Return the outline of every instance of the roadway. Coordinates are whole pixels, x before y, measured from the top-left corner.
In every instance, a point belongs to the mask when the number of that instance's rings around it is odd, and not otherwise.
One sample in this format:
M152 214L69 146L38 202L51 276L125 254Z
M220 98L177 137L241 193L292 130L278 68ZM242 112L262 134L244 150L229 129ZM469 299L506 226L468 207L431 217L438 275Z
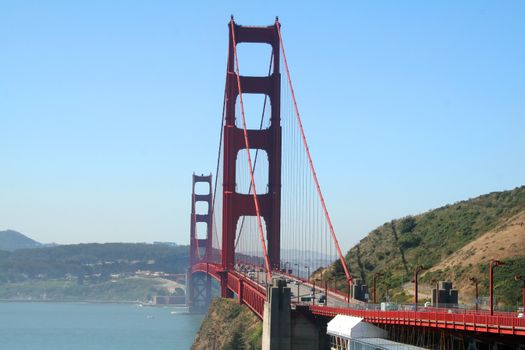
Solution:
M346 297L338 293L328 290L328 294L326 297L326 304L324 302L320 303L319 300L321 296L325 296L325 290L324 285L320 286L306 281L299 278L275 271L273 271L272 276L275 277L279 277L287 281L287 285L291 291L291 299L292 303L307 305L325 305L332 307L348 307L349 303L347 302ZM267 276L265 272L261 270L250 270L245 268L236 270L246 277L254 281L265 288L267 285ZM359 302L352 300L349 304L355 304Z

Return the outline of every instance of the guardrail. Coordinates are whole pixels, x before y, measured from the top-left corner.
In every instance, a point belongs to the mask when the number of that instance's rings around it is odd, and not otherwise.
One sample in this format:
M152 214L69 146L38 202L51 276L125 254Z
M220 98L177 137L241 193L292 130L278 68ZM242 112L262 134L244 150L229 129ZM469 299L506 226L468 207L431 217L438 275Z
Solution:
M490 310L481 308L479 307L476 309L475 305L463 304L441 304L437 307L431 305L425 306L425 304L418 304L417 306L414 304L400 304L391 302L379 303L381 304L362 303L358 305L352 305L348 306L355 309L368 310L391 311L408 311L431 312L451 313L485 315L490 315ZM518 308L514 307L500 307L493 312L493 316L518 317L519 313Z

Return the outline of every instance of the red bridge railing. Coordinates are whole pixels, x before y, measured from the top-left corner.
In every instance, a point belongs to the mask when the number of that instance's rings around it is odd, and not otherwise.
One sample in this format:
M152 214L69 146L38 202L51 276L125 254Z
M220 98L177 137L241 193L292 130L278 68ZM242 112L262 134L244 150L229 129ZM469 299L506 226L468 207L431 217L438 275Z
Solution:
M264 307L264 303L266 299L266 289L255 282L241 274L235 271L227 271L227 286L239 299L241 303L246 305L249 308L261 319L263 318ZM221 266L214 264L201 262L192 266L192 273L199 272L206 273L218 281L220 281Z
M348 308L336 308L324 306L310 306L310 310L317 315L332 317L338 314L361 317L367 322L385 324L394 324L412 326L426 327L490 333L502 334L521 335L525 336L525 319L510 315L506 316L492 316L483 314L461 313L450 313L445 309L438 311L391 311L369 310L360 310Z

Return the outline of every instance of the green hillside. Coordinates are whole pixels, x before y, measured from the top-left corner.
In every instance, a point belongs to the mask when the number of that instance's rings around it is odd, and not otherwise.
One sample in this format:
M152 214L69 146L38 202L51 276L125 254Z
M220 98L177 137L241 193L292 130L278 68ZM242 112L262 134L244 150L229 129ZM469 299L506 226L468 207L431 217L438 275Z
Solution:
M63 245L38 249L26 249L13 252L1 252L0 257L0 282L18 282L30 279L40 279L63 278L67 275L76 276L96 275L107 276L111 274L126 274L140 270L161 271L169 273L184 273L188 263L188 246L173 247L140 243L135 244L129 243L109 243L103 244L91 243L89 244Z
M510 191L496 192L442 207L419 215L409 216L386 223L372 231L347 253L345 258L352 274L371 284L372 276L377 272L385 273L379 294L383 296L388 288L390 297L397 301L407 301L411 298L405 294L401 286L412 279L415 268L420 265L429 268L437 266L467 244L473 245L466 256L473 255L489 248L489 242L484 246L476 247L474 243L482 238L488 242L483 235L492 232L494 237L491 244L498 244L498 234L510 236L505 230L515 226L511 236L514 240L511 247L500 246L495 254L510 264L505 268L498 269L498 280L507 282L501 284L499 300L506 304L515 305L520 299L518 283L508 283L516 273L525 273L525 253L520 249L525 239L525 230L522 225L525 211L525 186ZM456 286L465 287L465 293L471 293L466 281L471 277L478 277L481 281L481 293L486 293L488 273L486 273L487 253L482 257L464 266L457 262L445 268L436 268L422 275L422 283L427 282L434 278L452 280ZM322 279L332 278L342 272L340 264L334 264ZM345 283L340 282L341 290Z
M0 299L39 299L43 298L51 300L149 300L154 295L165 294L164 282L156 278L140 278L135 273L139 270L178 274L185 273L188 265L188 247L145 244L117 243L94 244L65 245L35 249L22 249L14 252L0 251Z
M42 244L31 239L20 233L16 231L10 230L6 230L4 231L0 231L0 250L9 251L14 251L19 249L23 249L38 248L42 246Z

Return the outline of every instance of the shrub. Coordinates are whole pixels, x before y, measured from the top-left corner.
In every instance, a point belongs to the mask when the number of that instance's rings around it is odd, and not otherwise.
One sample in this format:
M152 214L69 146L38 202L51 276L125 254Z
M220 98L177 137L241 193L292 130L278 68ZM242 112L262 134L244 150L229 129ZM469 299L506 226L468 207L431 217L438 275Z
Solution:
M400 246L404 249L406 249L416 247L421 243L421 237L418 236L414 234L406 234L400 238L399 241Z

